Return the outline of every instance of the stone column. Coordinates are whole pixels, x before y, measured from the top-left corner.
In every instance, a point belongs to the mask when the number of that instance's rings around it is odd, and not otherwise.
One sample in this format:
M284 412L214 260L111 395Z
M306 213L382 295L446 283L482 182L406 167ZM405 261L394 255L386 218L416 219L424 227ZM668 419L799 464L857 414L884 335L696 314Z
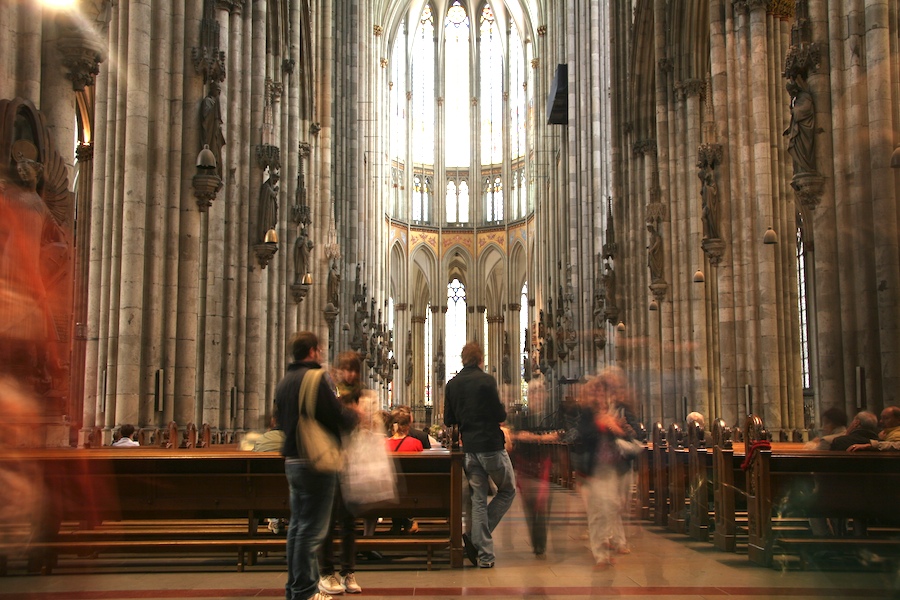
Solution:
M898 57L896 46L892 56L890 23L894 21L894 36L896 45L898 12L896 2L885 0L865 0L865 60L867 91L867 115L874 231L875 278L879 290L900 290L900 224L897 205L898 193L897 180L890 165L898 128L897 87L887 82L897 81ZM881 380L870 387L871 409L876 410L888 405L896 405L900 394L897 390L900 383L900 336L900 295L880 293L876 294L879 346L871 360L880 359Z
M182 426L198 417L194 407L203 403L197 389L202 389L202 370L198 361L198 344L202 343L202 332L199 328L199 310L200 246L201 214L198 210L188 176L181 183L177 230L179 257L169 257L169 263L177 270L177 312L174 361L174 396L171 408L167 405L162 417L163 421L174 420ZM199 47L202 10L202 2L185 3L183 34L184 38L181 107L182 115L196 115L203 96L202 80L196 74L190 55L191 49ZM198 120L184 116L181 134L180 173L195 173L200 136Z

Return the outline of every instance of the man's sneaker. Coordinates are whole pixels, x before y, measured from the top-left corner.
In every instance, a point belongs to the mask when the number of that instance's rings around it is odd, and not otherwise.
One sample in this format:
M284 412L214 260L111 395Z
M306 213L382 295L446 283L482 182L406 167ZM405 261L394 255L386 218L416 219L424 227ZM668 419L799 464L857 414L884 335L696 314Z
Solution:
M357 582L355 578L355 574L351 572L345 575L341 576L340 582L343 587L347 593L361 593L362 589Z
M326 593L321 592L317 592L308 599L309 600L332 600L332 596Z
M493 562L484 562L477 565L481 568L487 569L492 568L493 568L495 563Z
M477 559L478 553L477 549L471 541L470 537L467 533L463 533L462 538L464 545L464 550L465 554L468 559L475 567L479 564Z
M319 580L318 587L319 591L327 594L336 595L343 594L345 590L338 578L334 573L331 574L326 576L326 575L321 576Z

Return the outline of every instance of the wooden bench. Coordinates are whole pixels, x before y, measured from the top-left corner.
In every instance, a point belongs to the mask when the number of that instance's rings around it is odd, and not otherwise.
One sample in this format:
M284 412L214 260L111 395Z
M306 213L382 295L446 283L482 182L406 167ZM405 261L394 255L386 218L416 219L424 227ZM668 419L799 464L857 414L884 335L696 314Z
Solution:
M9 451L0 456L0 469L4 462L29 463L39 475L46 502L30 527L29 543L23 546L11 543L0 545L0 568L5 567L7 556L26 554L32 567L48 573L56 563L58 555L166 550L176 547L188 551L218 549L238 552L238 569L246 565L245 555L252 551L284 548L285 538L260 536L255 525L260 518L288 518L290 510L283 458L277 454L218 450L214 447L184 451L155 448L42 449ZM434 550L449 549L451 567L462 567L462 453L437 450L414 454L395 454L400 494L398 503L377 506L361 516L427 518L445 519L447 526L439 535L359 538L360 548L377 550L403 548L426 550L430 568ZM137 522L159 529L155 535L127 536L127 524ZM215 529L225 520L234 520L231 529ZM175 526L186 520L194 523L194 527ZM235 531L235 523L246 523Z
M651 436L652 442L650 450L652 452L651 465L652 504L653 522L657 525L666 526L669 512L668 455L668 447L665 430L660 422L653 424Z
M712 478L713 458L712 448L707 448L707 438L703 427L698 422L691 422L686 430L688 459L687 488L689 519L689 526L687 532L691 538L700 541L709 541L710 525L714 520L712 513L714 506Z
M779 531L773 524L778 516L792 516L804 519L817 518L858 518L898 525L897 500L900 495L900 457L895 453L859 453L819 451L791 451L781 448L775 450L758 448L752 451L747 474L748 509L748 556L752 562L771 567L776 550L800 552L802 563L811 549L875 549L894 555L900 554L900 528L891 537L848 537L844 538L816 537L807 534L799 536L789 531ZM761 437L748 429L747 450Z
M687 533L689 508L688 503L688 452L683 445L683 433L677 423L673 423L669 426L666 438L667 497L668 501L668 509L666 517L666 524L669 530L678 533Z

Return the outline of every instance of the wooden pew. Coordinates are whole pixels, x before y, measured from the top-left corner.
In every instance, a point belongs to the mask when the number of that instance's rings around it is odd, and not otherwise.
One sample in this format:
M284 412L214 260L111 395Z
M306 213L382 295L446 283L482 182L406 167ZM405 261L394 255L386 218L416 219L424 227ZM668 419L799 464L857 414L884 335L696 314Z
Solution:
M675 422L669 426L666 438L667 445L666 450L668 489L668 505L667 526L669 530L678 533L686 533L688 511L686 490L687 488L688 454L683 445L683 436L681 428Z
M254 524L262 517L289 517L289 495L282 457L276 453L260 453L207 449L177 450L154 448L51 449L17 450L0 455L0 470L6 462L31 464L41 474L38 480L47 502L31 527L31 542L25 546L0 543L0 570L6 564L5 556L25 553L35 567L49 573L60 554L79 554L87 552L150 551L178 548L182 550L237 550L239 571L244 567L246 554L265 549L284 549L284 537L259 537ZM462 453L438 450L414 454L395 454L401 496L396 504L375 506L362 516L439 518L447 520L446 532L439 535L361 538L358 547L369 549L414 548L426 550L430 567L434 549L449 549L451 567L462 567ZM160 534L139 536L103 535L102 527L111 523L122 523L141 521L159 525ZM245 528L216 535L204 525L230 520L240 519ZM194 521L195 528L176 527L167 532L168 525L180 520Z
M652 447L651 472L653 501L653 522L657 525L666 526L668 516L668 463L666 434L661 423L657 422L652 427Z
M712 435L713 439L713 474L714 520L713 545L720 550L734 552L739 529L738 512L746 512L746 479L740 465L743 460L743 453L736 458L733 447L732 431L721 418L713 423ZM741 533L745 535L745 526Z
M706 447L706 436L703 428L698 422L693 422L688 425L687 433L688 471L689 524L688 533L691 538L701 541L709 541L710 516L712 489L711 481L712 473L712 451Z
M900 556L900 529L895 529L892 536L847 537L843 538L798 536L788 531L779 531L774 525L776 517L783 515L804 518L865 518L898 525L896 498L900 498L900 457L895 453L871 452L859 453L778 449L764 448L765 444L753 445L765 439L761 423L748 420L745 451L751 454L747 473L748 509L748 555L751 561L760 565L771 566L774 554L779 550L800 553L801 563L806 563L812 551L825 549L866 550Z

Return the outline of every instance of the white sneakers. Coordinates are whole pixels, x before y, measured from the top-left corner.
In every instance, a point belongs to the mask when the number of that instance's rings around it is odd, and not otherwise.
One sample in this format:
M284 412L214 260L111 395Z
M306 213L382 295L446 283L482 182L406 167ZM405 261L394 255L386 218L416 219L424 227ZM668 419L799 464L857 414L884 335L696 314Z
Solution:
M340 582L344 588L347 593L362 593L362 588L358 584L355 578L355 574L351 572L346 575L341 577Z
M335 595L344 594L345 589L336 575L332 573L331 575L324 576L320 576L318 587L319 591L326 594Z
M361 593L362 589L356 581L354 573L351 572L344 576L339 577L335 574L320 576L318 586L319 592L328 595L339 595L345 592L350 593ZM309 600L326 600L315 597Z

